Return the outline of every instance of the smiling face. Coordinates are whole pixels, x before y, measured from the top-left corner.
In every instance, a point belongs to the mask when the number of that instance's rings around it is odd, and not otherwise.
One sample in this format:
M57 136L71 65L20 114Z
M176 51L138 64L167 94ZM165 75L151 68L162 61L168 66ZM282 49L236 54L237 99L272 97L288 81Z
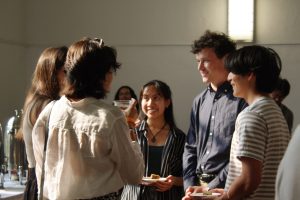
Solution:
M143 92L141 102L142 111L143 111L148 118L149 119L162 119L164 118L164 114L166 107L168 107L170 103L170 100L166 100L162 95L158 93L157 89L152 85L148 86L143 90Z
M233 90L233 95L236 97L238 97L246 99L250 95L248 94L253 92L253 88L255 88L255 83L253 78L253 74L241 75L235 74L231 72L228 75L228 80L232 86Z
M198 69L204 83L211 83L212 85L217 87L226 81L228 73L224 66L224 59L219 59L212 48L205 48L200 51L200 52L196 54L196 60L198 65Z

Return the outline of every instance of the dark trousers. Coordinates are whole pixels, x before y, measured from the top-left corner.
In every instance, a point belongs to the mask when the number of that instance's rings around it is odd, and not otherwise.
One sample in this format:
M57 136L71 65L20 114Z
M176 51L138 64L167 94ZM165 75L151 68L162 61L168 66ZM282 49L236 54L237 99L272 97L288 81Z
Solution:
M25 190L24 191L23 200L37 200L38 198L38 189L36 176L35 172L35 168L28 168L28 178L26 184Z

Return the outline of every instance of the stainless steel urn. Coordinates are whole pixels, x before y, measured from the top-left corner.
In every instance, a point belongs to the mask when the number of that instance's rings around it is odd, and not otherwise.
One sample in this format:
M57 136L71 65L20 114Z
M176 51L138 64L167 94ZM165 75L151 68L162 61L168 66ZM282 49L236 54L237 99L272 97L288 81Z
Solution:
M17 138L16 136L20 128L21 124L22 111L20 110L15 110L15 115L13 116L9 119L5 128L4 139L4 164L7 165L7 170L10 172L15 172L18 170L18 166L22 166L27 167L27 163L26 156L24 140L21 138Z

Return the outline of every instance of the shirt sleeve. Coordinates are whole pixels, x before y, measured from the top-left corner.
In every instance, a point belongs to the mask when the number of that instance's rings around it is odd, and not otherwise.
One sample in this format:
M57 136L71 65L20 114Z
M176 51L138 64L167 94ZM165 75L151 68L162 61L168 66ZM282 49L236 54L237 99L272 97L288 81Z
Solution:
M27 158L28 163L28 167L30 168L34 168L36 164L35 161L33 148L32 141L32 128L29 117L31 108L30 110L30 108L26 110L23 116L24 116L22 125L23 137L25 145Z
M197 144L195 128L195 117L192 111L191 114L191 124L188 132L184 149L183 158L183 173L184 187L185 191L189 186L192 186L199 185L197 176L196 172L197 164Z
M238 128L239 137L239 139L240 137L237 157L247 157L255 159L261 161L264 159L265 146L267 137L266 138L267 128L264 119L258 114L254 112L243 112L245 113L241 113L240 120Z
M117 164L120 175L125 183L130 184L138 184L141 182L144 172L144 162L142 153L139 144L136 142L132 142L130 138L130 131L128 126L124 118L117 119L113 126L112 130L114 137L112 137L112 146L113 144L112 153L112 158Z
M46 106L45 108L40 114L33 128L32 135L32 142L35 160L36 160L36 164L35 168L36 172L36 176L38 181L38 185L40 184L40 180L43 162L44 145L45 141L45 137L46 127L45 129L47 118L48 120L48 116L50 113L51 108L52 104L51 106Z

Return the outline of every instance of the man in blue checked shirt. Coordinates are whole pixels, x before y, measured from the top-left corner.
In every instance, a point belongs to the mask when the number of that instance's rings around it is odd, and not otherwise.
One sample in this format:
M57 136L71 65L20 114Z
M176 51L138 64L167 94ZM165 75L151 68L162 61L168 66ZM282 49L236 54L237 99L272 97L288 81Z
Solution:
M231 85L227 80L227 76L229 72L225 69L224 62L225 56L236 50L236 44L225 34L216 32L206 31L204 35L198 40L194 41L191 52L195 54L199 72L202 77L203 82L207 84L207 88L194 99L190 117L190 125L187 136L183 157L183 169L184 187L187 192L192 190L192 186L201 185L204 190L215 188L224 188L228 171L229 158L230 152L231 141L234 130L236 117L247 105L244 100L234 97Z

